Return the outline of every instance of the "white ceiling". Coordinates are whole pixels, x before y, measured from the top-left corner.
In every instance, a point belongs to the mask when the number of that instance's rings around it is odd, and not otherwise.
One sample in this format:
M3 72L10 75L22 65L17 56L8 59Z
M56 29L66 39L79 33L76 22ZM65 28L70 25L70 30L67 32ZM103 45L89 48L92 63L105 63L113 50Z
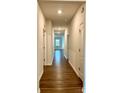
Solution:
M81 5L82 4L84 3L82 2L73 2L67 1L69 2L65 1L53 1L55 2L51 1L53 2L48 1L50 2L40 0L39 3L44 15L46 19L51 19L53 23L53 24L58 26L59 25L64 25L68 24L68 23L72 18L78 9ZM62 10L62 14L60 16L57 12L60 8Z

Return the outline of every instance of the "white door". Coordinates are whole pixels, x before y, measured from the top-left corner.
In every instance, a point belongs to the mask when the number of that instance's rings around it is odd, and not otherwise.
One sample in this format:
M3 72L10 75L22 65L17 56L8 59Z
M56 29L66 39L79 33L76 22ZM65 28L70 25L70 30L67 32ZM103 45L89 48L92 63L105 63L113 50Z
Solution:
M84 77L84 40L85 42L84 35L84 24L81 24L79 30L79 36L78 34L79 38L78 39L79 43L78 47L79 47L78 51L78 55L79 65L78 64L79 68L78 66L79 74L80 77L83 81Z
M46 33L44 29L43 32L43 62L44 60L43 65L45 65L46 59Z

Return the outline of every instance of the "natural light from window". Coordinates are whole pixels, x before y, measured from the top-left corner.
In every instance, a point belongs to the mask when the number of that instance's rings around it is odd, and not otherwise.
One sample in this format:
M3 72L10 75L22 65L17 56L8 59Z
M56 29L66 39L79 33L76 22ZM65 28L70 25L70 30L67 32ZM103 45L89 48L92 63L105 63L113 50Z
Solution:
M60 40L58 39L56 39L56 46L60 46Z

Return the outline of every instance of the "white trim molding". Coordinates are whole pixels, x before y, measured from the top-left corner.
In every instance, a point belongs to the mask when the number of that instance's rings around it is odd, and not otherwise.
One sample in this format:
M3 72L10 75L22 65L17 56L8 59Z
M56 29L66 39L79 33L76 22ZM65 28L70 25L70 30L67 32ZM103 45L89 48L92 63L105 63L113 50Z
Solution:
M82 88L82 92L84 93L84 88Z
M48 66L47 65L49 66L52 65L54 57L53 55L52 58L51 62L50 62L44 65Z
M53 63L54 57L54 53L51 61L51 66Z
M40 76L38 77L37 86L37 92L40 93L39 83L44 71L42 71ZM43 67L43 69L44 69L44 68Z
M38 88L38 93L42 93L40 91L40 88Z
M79 78L79 74L75 68L70 61L69 59L69 63Z
M66 55L63 56L67 59L68 59Z

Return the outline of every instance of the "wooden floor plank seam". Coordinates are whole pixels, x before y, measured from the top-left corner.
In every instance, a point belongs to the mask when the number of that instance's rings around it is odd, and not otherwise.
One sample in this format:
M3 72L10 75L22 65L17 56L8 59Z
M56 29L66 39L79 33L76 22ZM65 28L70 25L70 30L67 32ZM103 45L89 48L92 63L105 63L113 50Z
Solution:
M56 50L54 55L54 59L52 65L50 66L45 66L44 68L44 72L42 77L40 81L40 87L41 93L82 93L83 82L81 80L76 74L73 69L65 58L64 55L63 51L61 50ZM57 53L61 53L59 54L60 56L57 55ZM59 58L59 62L58 60Z

